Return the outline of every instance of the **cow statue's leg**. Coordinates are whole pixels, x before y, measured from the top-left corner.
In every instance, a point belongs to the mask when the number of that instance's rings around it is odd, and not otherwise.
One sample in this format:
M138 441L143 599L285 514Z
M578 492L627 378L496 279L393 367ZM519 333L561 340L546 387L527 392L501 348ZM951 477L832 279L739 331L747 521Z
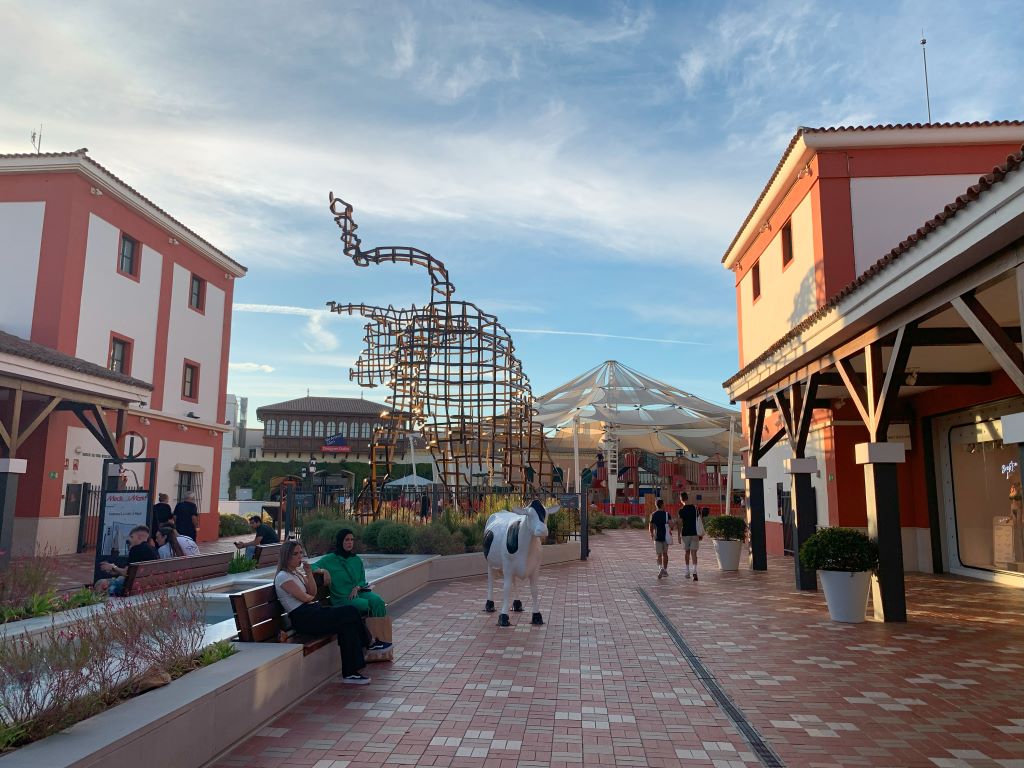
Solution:
M485 603L485 612L492 613L496 610L495 609L493 598L493 569L488 563L487 568L487 576L488 582L487 587L487 599Z
M513 600L512 609L513 612L523 612L524 609L522 603L519 599Z
M503 599L498 625L502 627L510 626L510 622L508 614L511 590L513 578L509 568L504 569Z
M539 600L538 596L539 590L539 575L536 569L530 577L530 587L532 596L533 612L531 622L534 625L543 625L544 623L541 612L539 610Z

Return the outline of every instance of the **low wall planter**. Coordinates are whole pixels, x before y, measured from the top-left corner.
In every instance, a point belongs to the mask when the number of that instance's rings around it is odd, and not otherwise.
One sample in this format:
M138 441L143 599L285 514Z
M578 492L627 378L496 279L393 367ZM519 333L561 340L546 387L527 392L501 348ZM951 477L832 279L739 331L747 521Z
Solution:
M743 542L739 541L729 540L713 539L716 556L719 564L720 570L725 571L738 571L741 552Z
M848 623L861 623L865 621L867 599L870 586L871 572L867 571L855 572L819 570L818 574L821 580L830 616L834 621Z

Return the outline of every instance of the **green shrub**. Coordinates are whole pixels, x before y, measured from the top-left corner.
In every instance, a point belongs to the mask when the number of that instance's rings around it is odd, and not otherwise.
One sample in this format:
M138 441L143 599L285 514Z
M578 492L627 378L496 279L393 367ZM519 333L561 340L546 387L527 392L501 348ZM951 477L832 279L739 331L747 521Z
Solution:
M647 528L647 521L641 516L630 516L625 520L629 528L641 530Z
M878 564L878 548L864 533L854 529L838 527L830 527L819 530L806 540L800 549L800 561L806 569L853 572L875 570Z
M383 519L373 521L368 524L363 531L361 539L366 550L371 551L380 546L378 541L380 532L390 526L396 524L392 521Z
M549 533L549 541L552 540L557 543L562 543L566 541L571 528L573 525L570 510L565 508L561 508L547 516L546 522Z
M463 524L459 526L458 534L462 536L466 551L478 548L482 545L485 517L479 516L474 520Z
M747 523L744 518L730 515L716 515L704 519L704 526L706 534L713 539L733 541L744 541L747 531Z
M461 532L452 533L446 526L439 524L416 527L412 535L412 552L419 554L427 554L448 555L461 554L465 552L465 544Z
M378 537L378 548L381 552L389 554L396 554L409 553L413 540L413 527L399 523L393 523L379 532Z
M356 552L363 551L362 546L363 527L357 521L345 518L333 519L315 517L304 521L301 531L301 539L308 556L315 557L334 551L336 538L339 531L346 528L352 530L356 539Z
M445 526L452 533L458 531L465 521L464 516L450 507L445 507L439 517L439 522Z
M203 648L197 657L197 662L200 667L205 667L211 664L229 657L238 651L230 640L224 639L213 643Z
M224 514L219 514L219 537L225 537L236 536L253 533L246 518L233 513Z
M228 569L228 574L242 573L256 569L257 564L256 560L246 556L243 552L238 552L233 559L229 562Z

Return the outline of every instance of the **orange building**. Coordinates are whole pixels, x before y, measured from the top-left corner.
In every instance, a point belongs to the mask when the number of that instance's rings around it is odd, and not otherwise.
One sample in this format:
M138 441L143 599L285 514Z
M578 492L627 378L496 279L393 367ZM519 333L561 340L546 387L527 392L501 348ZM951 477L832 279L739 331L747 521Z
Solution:
M890 582L902 591L902 569L953 572L1024 584L1022 553L1000 544L1011 484L1019 480L1017 461L1015 445L1003 443L999 418L1024 409L1014 372L1003 359L1020 357L1020 317L1013 276L998 259L1018 235L1014 207L1000 199L1019 180L1015 165L994 174L994 187L978 180L1019 152L1024 136L1023 122L798 129L722 261L735 274L740 370L724 384L732 400L743 404L750 449L747 460L750 488L764 503L763 529L752 497L752 528L768 552L793 551L817 526L840 525L866 528L875 537L893 515L889 502L896 504L895 534L882 536L883 571L891 575L899 559L900 577ZM957 496L969 476L985 483L985 500ZM959 458L983 453L997 467L965 468ZM973 282L964 277L986 263L995 273ZM814 575L796 569L798 586L814 588ZM981 229L960 230L975 217ZM1008 337L1016 352L1004 349Z

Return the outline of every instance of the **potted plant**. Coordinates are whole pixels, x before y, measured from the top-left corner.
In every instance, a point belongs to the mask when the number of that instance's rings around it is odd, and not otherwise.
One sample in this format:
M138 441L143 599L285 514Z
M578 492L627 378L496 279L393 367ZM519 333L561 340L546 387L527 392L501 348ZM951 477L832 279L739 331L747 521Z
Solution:
M878 548L863 532L853 529L837 527L830 527L819 530L804 542L800 549L800 561L805 568L819 571L830 615L834 621L855 623L864 622L871 573L878 566Z
M747 523L744 518L730 515L719 515L706 518L704 522L704 531L714 542L714 546L720 569L724 571L738 571L742 545L746 537L747 531Z

